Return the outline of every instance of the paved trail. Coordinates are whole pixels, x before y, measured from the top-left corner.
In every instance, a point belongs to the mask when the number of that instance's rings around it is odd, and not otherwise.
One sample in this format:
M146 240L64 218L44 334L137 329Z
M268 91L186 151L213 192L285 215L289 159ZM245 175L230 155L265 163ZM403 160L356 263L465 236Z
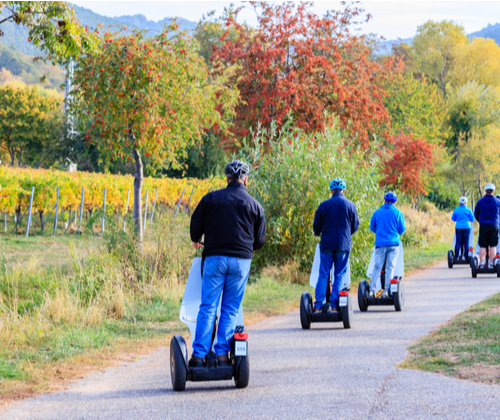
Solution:
M491 275L471 279L469 270L465 265L450 270L442 263L404 280L406 288L406 308L399 314L389 307L370 308L366 314L355 310L353 330L344 330L341 324L314 324L309 332L301 330L298 312L269 319L250 328L249 346L251 361L251 377L249 387L243 390L235 390L233 382L188 383L185 393L175 393L171 390L168 349L164 348L131 364L109 369L77 382L68 391L23 401L0 415L0 419L84 419L223 418L227 419L268 418L302 419L307 418L366 418L371 419L410 418L498 418L500 410L500 387L473 383L424 372L396 369L395 365L406 357L406 348L413 341L469 306L500 290L500 279Z

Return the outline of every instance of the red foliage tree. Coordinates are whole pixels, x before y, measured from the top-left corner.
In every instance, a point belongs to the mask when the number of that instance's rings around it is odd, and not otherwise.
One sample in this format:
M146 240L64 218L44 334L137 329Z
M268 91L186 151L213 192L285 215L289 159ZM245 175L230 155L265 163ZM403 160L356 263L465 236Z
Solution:
M417 200L420 194L426 194L423 176L427 173L432 173L434 169L434 146L419 138L415 138L411 135L401 134L394 139L394 148L389 158L384 162L383 169L384 176L380 183L381 186L390 186L403 192Z
M227 30L226 35L222 37L223 45L214 47L212 61L237 66L230 83L238 88L242 100L237 108L237 116L234 122L235 135L244 136L260 122L266 128L274 120L280 128L290 114L297 125L308 132L322 131L331 118L337 117L341 127L358 139L364 148L368 147L370 134L389 122L389 117L383 103L385 92L376 81L384 75L384 69L376 62L371 59L363 36L354 35L352 31L363 11L355 6L347 6L341 11L331 11L324 17L319 17L307 9L313 4L309 2L276 4L264 2L250 2L258 17L258 27L254 32L236 22L237 13L226 19Z

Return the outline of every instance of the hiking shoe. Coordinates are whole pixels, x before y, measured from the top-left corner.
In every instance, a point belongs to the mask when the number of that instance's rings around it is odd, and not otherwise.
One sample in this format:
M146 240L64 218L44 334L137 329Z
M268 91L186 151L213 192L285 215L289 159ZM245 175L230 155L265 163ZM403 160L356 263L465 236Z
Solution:
M381 298L388 298L389 296L387 292L387 291L384 290L381 295Z
M368 297L370 298L374 298L375 297L375 293L374 292L370 290Z
M229 359L227 355L218 355L217 358L218 362L218 366L221 367L229 366L231 365L231 361Z
M189 367L197 368L204 367L205 367L205 363L204 359L201 359L197 357L193 356L192 356L188 363Z

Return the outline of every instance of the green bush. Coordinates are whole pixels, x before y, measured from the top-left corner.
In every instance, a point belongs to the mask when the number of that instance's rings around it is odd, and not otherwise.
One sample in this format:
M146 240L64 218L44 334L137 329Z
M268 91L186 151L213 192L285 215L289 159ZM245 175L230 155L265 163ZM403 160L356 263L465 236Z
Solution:
M308 134L287 125L278 133L274 127L268 131L258 130L249 140L245 141L239 157L254 165L249 180L249 192L261 203L265 210L267 225L267 236L264 248L256 254L254 261L259 268L272 263L281 265L291 261L298 261L304 270L310 270L318 238L314 237L312 228L315 212L320 203L330 198L329 184L332 178L341 177L347 181L346 197L354 202L357 207L360 220L360 229L353 237L351 257L351 271L356 276L361 276L365 271L371 254L374 238L368 227L372 213L382 203L383 193L378 187L379 173L377 169L378 159L373 156L368 157L355 147L345 147L341 132L335 127L329 127L324 133Z

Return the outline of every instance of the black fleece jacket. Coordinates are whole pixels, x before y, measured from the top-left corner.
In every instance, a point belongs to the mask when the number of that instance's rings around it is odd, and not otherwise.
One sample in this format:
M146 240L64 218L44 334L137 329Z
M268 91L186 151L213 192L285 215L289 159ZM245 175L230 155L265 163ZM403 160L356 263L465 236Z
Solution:
M218 255L248 259L252 258L254 250L260 249L264 244L266 233L266 225L263 207L248 193L244 184L236 181L229 183L226 188L209 193L202 198L191 218L190 231L192 242L199 242L204 234L204 244L203 257Z

